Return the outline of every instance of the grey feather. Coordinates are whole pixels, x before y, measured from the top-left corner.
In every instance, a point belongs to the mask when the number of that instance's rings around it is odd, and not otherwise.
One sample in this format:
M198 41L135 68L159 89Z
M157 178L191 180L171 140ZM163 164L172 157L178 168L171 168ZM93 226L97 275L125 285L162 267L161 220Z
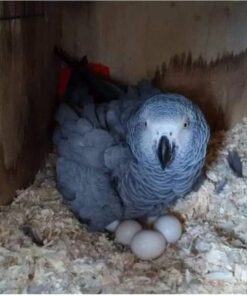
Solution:
M60 141L63 139L63 136L60 128L57 127L54 132L53 135L53 139L52 137L53 143L54 145L58 146Z
M64 104L59 109L56 115L56 119L59 124L54 133L54 142L57 146L58 158L56 167L57 171L57 187L74 213L89 225L89 229L102 231L107 225L115 220L132 218L136 219L144 216L157 215L174 204L178 199L183 197L202 183L201 173L204 163L209 135L209 129L203 115L197 106L184 97L176 94L163 94L149 83L144 81L136 87L129 87L125 93L121 91L119 95L119 99L99 105L84 103L80 117L70 108ZM162 135L170 138L164 142L177 148L172 150L175 154L169 167L162 168L157 151L158 143ZM184 130L184 120L188 121L188 128ZM88 102L87 95L84 102Z
M223 179L216 183L215 188L215 193L219 194L224 190L226 183L227 185L227 180L228 179L224 178Z
M113 172L120 169L120 166L127 165L131 158L131 153L128 147L125 147L121 145L114 145L116 146L112 146L106 149L104 153L104 158L105 166L112 171L114 175L117 173Z
M161 93L160 90L159 90L155 88L151 85L150 81L146 80L143 80L138 83L138 89L141 99L145 100L146 99L150 97Z
M97 117L96 113L95 106L94 104L86 104L83 109L81 116L85 118L90 121L93 126L95 127L99 127L100 125L100 124Z
M230 167L234 173L237 177L243 177L243 174L242 163L238 153L236 150L233 150L228 152L227 160Z
M68 104L62 103L59 107L55 115L55 119L58 123L62 125L67 120L77 120L79 119L78 115L67 105Z
M101 105L96 106L96 114L101 127L105 129L107 128L106 113L107 104L101 103L103 104L99 104Z
M58 189L62 191L65 198L70 201L69 205L73 211L74 211L83 219L88 221L90 230L94 230L95 231L104 229L104 226L117 219L122 218L123 212L121 201L118 202L118 198L111 187L107 174L101 172L97 170L79 165L75 162L63 158L59 158L57 165L57 176Z

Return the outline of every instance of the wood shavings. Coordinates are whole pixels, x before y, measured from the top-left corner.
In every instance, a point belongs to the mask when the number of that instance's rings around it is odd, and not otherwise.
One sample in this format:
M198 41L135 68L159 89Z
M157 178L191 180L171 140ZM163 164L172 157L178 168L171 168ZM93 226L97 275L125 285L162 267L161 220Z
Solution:
M216 133L212 138L209 147L206 166L206 179L197 192L193 192L184 199L180 200L172 210L184 220L185 231L178 243L174 246L169 246L161 257L150 262L138 260L127 248L120 248L108 234L96 233L89 233L84 225L79 222L64 204L55 186L54 167L56 160L56 154L50 154L45 168L36 175L35 183L25 190L18 190L17 197L10 206L1 207L0 216L0 293L187 293L245 293L247 289L247 182L247 117L242 122L229 131ZM237 178L228 165L227 156L230 150L236 150L241 158L243 167L243 178ZM31 235L23 230L23 225L34 232ZM223 180L224 185L222 190L216 190Z

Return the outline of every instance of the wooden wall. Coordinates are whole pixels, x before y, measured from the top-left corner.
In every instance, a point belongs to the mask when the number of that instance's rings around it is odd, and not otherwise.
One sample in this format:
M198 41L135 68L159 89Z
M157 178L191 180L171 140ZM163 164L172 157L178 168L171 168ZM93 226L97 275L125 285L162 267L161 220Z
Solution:
M41 165L48 147L48 143L49 125L51 120L55 97L56 77L56 63L52 52L54 44L60 40L60 20L59 11L53 3L45 3L45 15L42 17L32 17L21 19L0 21L0 135L0 203L5 203L10 201L14 196L16 189L26 187L33 179L34 175Z
M228 127L239 120L243 115L247 115L246 84L247 53L242 53L247 47L246 27L247 23L247 2L145 2L45 2L46 16L8 21L0 21L0 178L0 203L6 203L13 198L15 190L25 186L33 180L34 174L41 165L47 150L49 130L55 99L56 71L58 63L54 58L52 51L54 44L59 44L72 55L79 57L87 54L91 61L103 63L110 66L112 77L126 83L135 83L142 78L153 78L157 72L156 84L162 88L180 92L190 96L204 106L213 105L213 111L209 110L209 118L211 123L218 128L224 127L220 116L224 116ZM214 60L226 52L233 52L232 56L224 57L219 61L209 65L210 61ZM180 57L174 59L175 54Z
M160 2L150 1L144 2L140 1L132 2L101 2L67 3L63 12L62 42L66 50L79 57L86 53L92 59L106 64L110 66L115 77L127 82L133 83L143 77L152 77L157 67L164 62L168 62L175 54L191 51L194 59L201 55L208 61L227 51L238 53L247 48L247 37L246 33L247 19L247 2L227 2L221 1L215 2L211 1L205 2L198 1L188 2Z
M101 2L67 3L63 11L62 26L62 43L64 48L73 55L79 57L87 54L92 61L100 62L110 66L112 77L127 83L135 83L142 78L152 79L164 64L162 75L157 79L159 87L189 95L205 109L209 104L213 107L209 110L205 110L211 124L216 128L230 127L240 120L243 115L247 115L247 101L245 88L246 78L246 58L242 53L239 58L238 54L244 51L247 47L247 2L236 1L230 2L219 1L168 2L160 2L151 1L147 2ZM225 57L219 62L210 66L208 64L228 52L233 53L233 56ZM181 55L181 67L174 65L174 55ZM188 66L184 62L187 58L188 53L192 53L188 60Z

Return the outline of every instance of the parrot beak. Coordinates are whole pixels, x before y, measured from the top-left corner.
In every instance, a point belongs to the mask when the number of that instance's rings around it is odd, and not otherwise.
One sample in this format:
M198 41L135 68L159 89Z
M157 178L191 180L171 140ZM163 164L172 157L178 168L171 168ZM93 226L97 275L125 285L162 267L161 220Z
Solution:
M170 145L170 143L167 137L166 136L162 136L159 142L158 149L158 158L160 162L161 166L161 167L163 170L170 164L174 157L175 150L175 146L174 144Z

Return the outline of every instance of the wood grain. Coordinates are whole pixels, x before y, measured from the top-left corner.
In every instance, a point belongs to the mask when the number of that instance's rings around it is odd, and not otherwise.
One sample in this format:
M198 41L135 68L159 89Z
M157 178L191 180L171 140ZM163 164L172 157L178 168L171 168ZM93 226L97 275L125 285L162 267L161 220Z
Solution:
M59 41L60 35L60 21L59 14L55 6L47 3L46 9L47 13L46 17L42 17L5 21L0 22L0 70L1 74L0 85L0 178L1 182L0 191L0 204L6 203L12 200L16 190L25 187L32 181L35 174L43 162L49 143L49 128L51 121L55 100L56 74L56 63L52 52L54 44Z

